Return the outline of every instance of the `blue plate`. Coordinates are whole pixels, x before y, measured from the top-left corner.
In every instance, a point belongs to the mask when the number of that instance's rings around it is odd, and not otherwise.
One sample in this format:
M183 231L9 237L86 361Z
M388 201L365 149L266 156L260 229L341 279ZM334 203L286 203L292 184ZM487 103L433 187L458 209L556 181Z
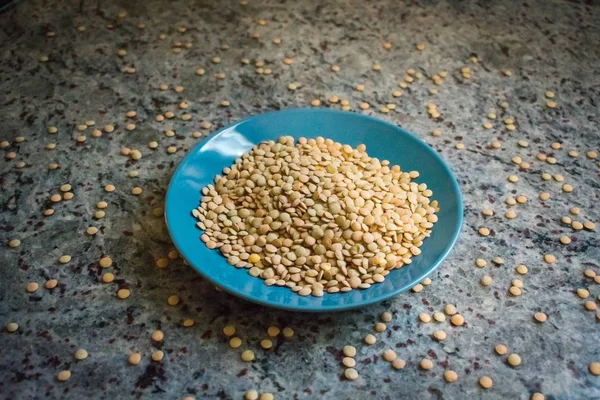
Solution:
M247 300L268 306L284 309L315 312L350 309L378 302L408 290L430 274L446 257L458 237L463 217L463 204L457 181L449 168L439 155L420 139L389 123L359 114L325 109L293 109L262 114L236 123L215 133L191 150L178 167L171 180L166 197L166 220L169 232L179 252L194 269L209 280L226 291ZM440 209L437 222L432 229L431 237L424 240L420 255L412 258L411 264L391 272L382 283L376 284L365 290L353 290L346 293L326 294L322 297L302 297L285 287L266 286L261 278L252 278L246 269L238 269L227 264L218 251L207 249L199 238L201 234L190 211L199 206L202 188L213 181L214 176L233 163L235 159L261 141L277 139L280 135L290 135L296 138L322 136L344 144L355 146L365 143L369 155L401 166L402 171L418 170L421 176L415 181L425 183L433 192L432 199L438 200Z

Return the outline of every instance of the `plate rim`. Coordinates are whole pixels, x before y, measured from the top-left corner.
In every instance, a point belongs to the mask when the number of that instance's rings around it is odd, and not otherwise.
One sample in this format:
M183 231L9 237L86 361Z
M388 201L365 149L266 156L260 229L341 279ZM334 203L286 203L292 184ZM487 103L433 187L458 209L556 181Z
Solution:
M396 134L402 134L410 136L423 144L426 151L439 161L445 171L452 177L451 184L453 191L456 195L458 212L457 224L453 227L452 238L435 262L430 265L425 272L413 280L418 283L434 272L447 257L455 245L461 232L464 219L464 205L461 191L456 177L449 165L431 146L422 139L399 125L371 116L354 112L342 111L325 108L290 108L256 114L231 123L219 129L205 137L200 142L193 146L178 164L169 181L165 198L164 217L168 233L174 245L189 267L220 289L244 300L264 306L284 310L302 312L318 312L341 311L359 308L383 301L405 292L414 286L405 285L392 291L383 294L357 303L327 306L306 306L288 305L256 298L228 287L223 283L216 280L189 261L182 248L173 235L174 230L169 221L169 204L173 202L173 183L181 173L191 157L197 153L198 149L203 147L217 136L241 124L273 114L327 113L340 115L349 114L360 119L370 120L387 126L393 129Z

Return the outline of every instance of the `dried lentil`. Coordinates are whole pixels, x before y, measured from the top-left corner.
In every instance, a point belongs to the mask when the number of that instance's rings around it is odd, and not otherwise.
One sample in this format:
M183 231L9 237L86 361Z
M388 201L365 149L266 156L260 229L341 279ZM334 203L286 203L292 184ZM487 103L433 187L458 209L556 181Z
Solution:
M493 382L491 378L487 376L483 376L479 379L479 383L481 387L485 389L489 389L493 386Z

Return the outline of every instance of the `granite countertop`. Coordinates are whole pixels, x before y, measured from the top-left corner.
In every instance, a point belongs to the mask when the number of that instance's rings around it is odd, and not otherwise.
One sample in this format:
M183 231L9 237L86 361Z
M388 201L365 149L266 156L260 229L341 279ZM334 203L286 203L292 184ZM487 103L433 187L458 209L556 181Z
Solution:
M574 292L585 287L596 305L600 286L583 274L587 268L600 274L600 244L597 231L571 229L559 221L574 206L582 210L573 220L599 222L600 167L586 152L600 150L598 127L600 95L600 7L590 1L333 1L284 1L260 0L211 2L30 0L20 2L0 15L0 100L2 153L0 191L0 325L19 323L17 332L0 331L3 347L0 359L0 399L102 399L125 398L164 399L201 398L240 399L248 389L273 393L276 399L399 399L529 398L536 391L551 399L600 399L600 378L588 372L588 364L600 361L600 320ZM261 308L220 292L177 259L162 270L154 264L173 249L160 212L170 175L187 151L200 141L192 132L208 133L250 115L290 107L309 107L312 99L321 99L323 107L341 108L326 101L332 95L349 100L352 110L396 123L420 136L448 161L460 182L465 202L465 222L457 245L421 293L407 293L368 308L333 314L306 315ZM463 327L418 322L418 313L439 311L451 302L467 320ZM262 351L258 344L270 324L295 329L293 340L276 339L273 351ZM341 348L356 345L358 380L344 380ZM393 312L393 318L374 346L361 342L383 311ZM221 331L227 323L234 323L245 344L240 350L230 349ZM515 369L493 351L499 342L521 356L522 364ZM408 365L396 372L380 356L391 347ZM72 186L73 199L51 204L48 199L66 182ZM505 219L506 197L524 195L529 201L513 206L518 218ZM408 67L424 74L394 99ZM257 75L254 66L241 64L240 59L264 60L272 75ZM513 277L524 281L522 296L513 297L507 292ZM120 154L121 147L141 149L143 156L138 162ZM244 364L238 353L247 346L256 352L256 361ZM447 384L441 376L446 368L458 372L459 380ZM434 121L427 114L426 103L434 102L442 116ZM113 123L115 131L94 138L92 130ZM493 378L494 387L486 391L477 384L484 374ZM449 336L441 344L430 337L435 329L444 329ZM149 335L158 328L166 335L161 345L152 342ZM481 127L491 109L498 115L491 129ZM445 70L449 75L436 87L428 77ZM419 370L418 363L425 356L435 363L430 371ZM72 356L77 348L87 349L89 358L77 362ZM542 173L561 174L565 182L543 181ZM104 218L94 218L98 201L107 201ZM97 265L102 256L111 256L114 265L106 270ZM166 353L162 362L152 362L149 355L158 348ZM130 367L127 356L140 351L142 363ZM115 296L119 288L129 288L132 296L122 301ZM57 380L57 372L70 369L72 376L66 383ZM547 90L555 92L556 108L546 107ZM98 282L105 271L116 275L112 284ZM513 117L516 130L508 131L500 119ZM510 161L517 154L530 168L521 169ZM540 310L549 317L542 325L531 318ZM528 275L516 275L515 266L522 263L530 269ZM89 119L97 124L80 133L76 127ZM176 117L159 122L154 117L170 110ZM535 158L541 152L556 159L555 165ZM167 305L167 297L176 294L182 299L177 306ZM494 279L488 288L478 282L486 273ZM397 104L387 115L378 111L385 103ZM28 282L40 283L34 294L24 290ZM57 278L58 286L48 291L43 283ZM558 262L548 265L542 255L554 254ZM492 231L486 238L476 232L483 225ZM84 234L89 225L100 229L94 236ZM561 234L573 239L568 246L558 242ZM477 257L487 260L485 268L474 267ZM574 186L571 194L560 190L564 182ZM18 248L6 246L13 238L22 241ZM67 264L57 262L61 255L73 256ZM193 327L182 327L181 320L194 319ZM135 185L144 189L140 196L130 194ZM551 194L547 202L537 199L542 191ZM359 111L359 102L369 102L371 109ZM481 214L485 207L496 212L491 218ZM185 112L176 106L184 100L190 103ZM364 92L352 91L355 84L365 84ZM497 255L505 260L501 266L491 262ZM506 180L512 173L520 178L515 184ZM103 191L106 184L116 185L113 193ZM291 66L282 64L283 57L294 58ZM470 79L461 74L462 67L470 68ZM291 82L299 84L296 92L286 89ZM158 149L148 149L149 141L158 141ZM46 133L50 125L59 128L56 134ZM332 64L342 67L338 74L330 71ZM229 100L230 107L219 107L220 100ZM138 113L133 119L125 116L130 109ZM166 153L167 146L177 146L174 154Z

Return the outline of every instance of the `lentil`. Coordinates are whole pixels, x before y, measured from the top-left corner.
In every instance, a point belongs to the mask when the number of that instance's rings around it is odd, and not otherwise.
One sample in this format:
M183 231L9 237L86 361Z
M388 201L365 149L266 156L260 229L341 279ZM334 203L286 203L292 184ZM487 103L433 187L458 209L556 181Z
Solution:
M536 321L542 323L546 321L547 319L547 315L542 312L538 312L534 314L534 317Z
M356 348L353 346L348 345L343 347L343 354L348 357L355 357L356 355Z
M515 367L521 364L521 359L519 355L514 353L512 354L510 354L507 359L508 364L514 367Z
M292 328L286 327L282 331L284 338L289 339L291 339L294 335L294 331Z
M39 286L39 284L35 282L31 282L26 285L26 291L30 293L32 293L38 290Z
M100 267L105 268L109 268L112 264L112 259L109 257L104 257L100 259L99 262Z
M446 334L443 330L437 330L433 332L433 338L438 341L442 341L446 339L447 335Z
M128 356L128 363L131 365L137 365L140 363L141 359L141 354L139 353L134 353Z
M160 361L163 359L164 355L164 354L161 350L157 350L152 353L151 357L153 361Z
M592 278L596 277L596 275L595 271L591 270L592 269L588 269L584 271L584 275L587 277Z
M48 289L53 289L57 286L58 282L56 279L51 279L47 281L46 281L44 286Z
M394 350L390 349L388 349L383 352L382 357L385 361L391 362L395 360L397 357L397 356Z
M424 370L430 370L432 367L433 369L433 363L431 360L427 359L424 359L419 362L419 367Z
M512 286L519 287L517 288L522 288L523 286L523 282L519 279L513 279L511 282Z
M259 396L257 391L253 389L246 391L244 398L245 398L245 400L258 400Z
M465 321L463 316L459 314L456 314L452 316L450 320L453 326L461 326L463 325Z
M392 314L388 312L385 312L380 315L381 322L390 322L392 319Z
M241 353L241 357L242 361L249 362L253 361L255 357L254 352L251 350L246 350Z
M74 357L75 359L80 361L86 359L88 356L88 352L84 349L79 348L74 354Z
M481 387L485 389L489 389L493 386L493 382L491 378L487 376L483 376L479 379L479 383Z
M178 296L176 295L172 295L168 297L167 302L169 305L174 306L178 304L179 304L180 300Z
M454 371L450 370L446 370L445 372L444 370L443 376L446 382L450 383L455 382L458 378L458 374Z
M425 313L421 313L420 315L419 313L419 320L424 323L427 323L431 321L431 317L430 315Z
M588 298L590 294L589 291L583 288L580 288L576 290L576 294L582 299L584 299Z
M349 367L351 368L355 366L356 364L356 360L355 362L354 358L348 357L344 357L342 361L342 363L345 367Z
M358 377L358 372L353 368L347 368L344 373L345 377L350 380L356 380Z
M229 346L232 348L238 348L240 347L242 343L241 339L237 337L234 337L229 340Z
M509 289L509 293L514 296L520 296L521 294L521 289L515 286L511 286Z
M375 331L380 333L385 331L386 329L386 325L380 322L379 322L374 325L374 329Z
M588 230L592 231L595 230L595 223L594 223L590 221L586 221L583 223L583 227Z
M71 376L71 371L67 370L62 370L64 371L60 371L57 375L57 379L60 381L67 381Z

